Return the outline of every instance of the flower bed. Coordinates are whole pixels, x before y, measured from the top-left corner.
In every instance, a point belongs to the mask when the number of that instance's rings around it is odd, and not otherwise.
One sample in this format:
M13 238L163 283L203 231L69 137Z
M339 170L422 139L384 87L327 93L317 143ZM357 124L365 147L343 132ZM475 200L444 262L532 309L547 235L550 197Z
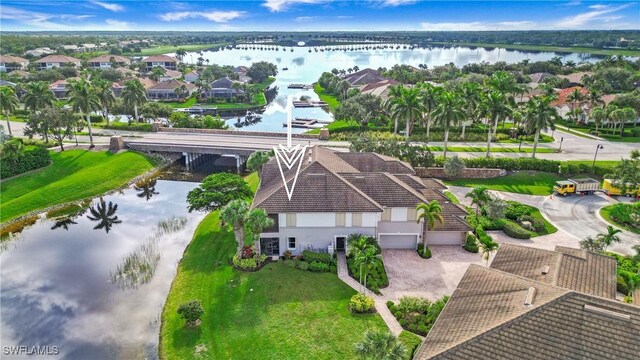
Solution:
M444 297L432 303L428 299L413 297L402 297L397 305L391 301L387 301L387 306L391 312L405 330L424 336L428 334L440 313L449 299L449 295Z

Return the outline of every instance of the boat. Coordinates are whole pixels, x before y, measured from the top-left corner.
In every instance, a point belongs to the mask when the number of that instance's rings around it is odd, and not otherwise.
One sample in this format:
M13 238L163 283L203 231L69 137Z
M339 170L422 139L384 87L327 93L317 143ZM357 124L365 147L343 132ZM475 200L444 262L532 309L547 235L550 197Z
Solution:
M281 69L284 71L288 70L288 67L285 67Z

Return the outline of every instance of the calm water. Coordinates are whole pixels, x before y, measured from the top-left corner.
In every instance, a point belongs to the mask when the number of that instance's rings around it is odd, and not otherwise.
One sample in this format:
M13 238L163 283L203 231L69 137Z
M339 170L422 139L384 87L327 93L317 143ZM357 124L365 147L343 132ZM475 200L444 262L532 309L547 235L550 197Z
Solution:
M473 49L465 47L453 48L436 47L429 49L390 49L343 51L309 52L310 47L294 47L291 53L291 47L287 47L286 51L278 50L250 50L239 49L203 52L202 58L209 60L209 64L240 66L241 65L250 66L253 62L264 61L272 62L278 66L279 72L273 85L278 87L278 96L266 108L261 122L245 128L253 130L285 132L282 125L286 120L286 98L291 95L296 99L303 95L318 99L313 90L287 89L287 85L294 83L310 84L318 80L321 74L334 68L346 69L357 66L361 69L385 67L390 68L396 64L414 65L426 64L428 68L453 63L459 67L469 63L485 62L492 63L500 61L515 63L527 59L533 62L547 60L559 55L564 61L569 60L576 62L594 62L601 58L586 54L561 54L550 52L532 52L514 51L498 48L490 50L482 48ZM333 119L331 115L319 108L300 108L293 111L293 117L313 118L325 120ZM200 54L196 53L188 53L184 61L195 63ZM233 125L237 118L227 120L229 125ZM304 129L297 129L296 132L304 132ZM285 66L289 70L282 70Z
M158 180L154 188L147 188L146 194L133 188L104 197L106 208L110 202L118 205L115 214L120 222L112 224L108 233L104 227L93 229L102 223L88 218L93 215L89 211L73 220L77 224L67 224L67 231L61 223L55 230L56 222L44 219L26 229L15 239L4 242L0 259L1 341L3 346L21 345L32 346L58 346L61 355L42 357L48 359L156 359L160 314L178 263L197 225L204 215L200 213L188 213L186 207L186 195L197 183ZM98 198L91 204L95 208L101 204Z

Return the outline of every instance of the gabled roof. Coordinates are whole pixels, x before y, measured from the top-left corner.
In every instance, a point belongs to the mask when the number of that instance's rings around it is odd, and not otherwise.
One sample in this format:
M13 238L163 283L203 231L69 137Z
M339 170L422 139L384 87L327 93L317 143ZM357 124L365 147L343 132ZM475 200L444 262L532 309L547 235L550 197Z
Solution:
M142 62L177 62L177 59L173 57L165 55L152 55L142 60Z
M567 75L560 75L557 77L566 79L570 81L570 83L574 83L578 84L582 83L582 78L585 76L589 76L593 75L593 72L576 72L578 73L574 73Z
M340 175L368 196L379 204L386 207L415 207L419 204L425 201L421 194L393 176L386 173L359 173L341 173Z
M544 82L545 79L551 77L555 76L554 75L546 72L540 72L538 73L534 73L529 75L531 82L536 84Z
M184 85L188 88L186 89L191 89L195 87L193 84L190 84L179 80L173 79L165 81L164 81L157 84L147 89L150 90L174 90L178 88L183 85Z
M346 152L342 153L336 153L336 155L359 171L364 172L373 172L377 171L382 172L386 172L394 174L415 174L415 172L411 166L407 163L399 160L395 158L375 153L365 153Z
M113 58L116 63L123 63L128 64L130 63L130 59L126 57L118 55L102 55L93 58L88 61L88 62L92 63L93 62L111 62L111 58L112 60Z
M233 84L236 83L240 83L240 82L232 80L227 77L223 77L218 79L217 79L210 83L210 87L213 89L218 89L222 88L227 89L233 89Z
M79 63L80 61L79 59L64 55L50 55L35 61L37 63Z
M635 359L640 352L640 307L568 290L498 270L477 265L471 265L465 274L417 353L414 359L596 359Z
M29 61L27 59L15 56L7 55L0 55L0 62L5 63L24 63Z

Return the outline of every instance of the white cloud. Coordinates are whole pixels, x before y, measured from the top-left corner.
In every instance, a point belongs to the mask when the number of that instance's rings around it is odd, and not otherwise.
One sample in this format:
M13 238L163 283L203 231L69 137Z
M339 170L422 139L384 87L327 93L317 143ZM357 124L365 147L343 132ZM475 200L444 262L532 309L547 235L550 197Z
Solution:
M314 4L325 3L333 0L265 0L263 6L267 8L272 12L280 12L286 10L293 5L300 4Z
M113 27L114 32L116 30L129 29L130 25L131 25L129 22L112 19L106 19L105 22L108 26Z
M571 1L565 4L567 6L576 6L581 4L581 1Z
M607 25L614 27L621 25L613 23L612 16L604 16L627 8L634 4L630 3L617 6L599 5L593 5L589 7L593 10L575 15L566 17L552 24L553 27L559 29L577 29L592 28L595 26L606 28Z
M305 22L309 22L314 21L318 19L318 17L312 16L299 16L301 17L297 17L293 20L296 22L300 22L304 23Z
M94 17L93 15L81 15L59 14L51 14L26 10L13 7L5 6L0 5L0 19L16 21L31 28L34 28L40 30L63 30L68 27L68 25L55 22L53 20L60 20L67 22L79 21Z
M370 1L375 3L381 7L393 7L405 5L413 4L417 2L417 0L372 0Z
M589 8L591 9L598 10L602 10L607 8L609 6L600 4L596 4L594 5L590 5Z
M211 21L218 23L224 23L243 16L247 13L243 11L179 11L177 12L170 12L160 15L160 19L164 21L179 21L191 18L204 18Z
M125 8L121 5L113 3L109 3L97 1L92 1L90 2L105 9L114 12L120 12L125 10Z
M486 22L451 22L433 23L425 22L421 23L422 30L433 31L485 31L508 30L530 30L534 28L536 24L535 22L527 21L515 21L511 22L496 22L492 23Z

